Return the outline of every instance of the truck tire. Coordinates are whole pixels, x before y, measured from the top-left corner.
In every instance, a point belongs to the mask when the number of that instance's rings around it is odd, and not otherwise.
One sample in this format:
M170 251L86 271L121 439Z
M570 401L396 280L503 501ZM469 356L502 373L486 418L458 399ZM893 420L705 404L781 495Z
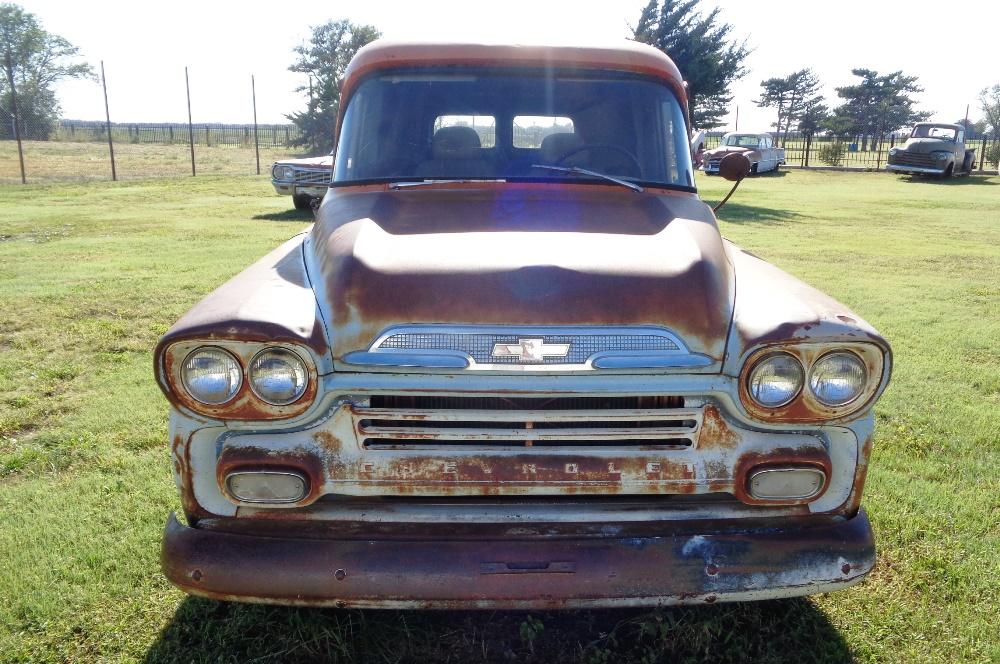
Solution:
M311 210L313 197L306 194L295 194L291 199L296 210Z
M750 174L753 175L757 175L758 173L758 167L759 163L753 163L751 166Z
M944 178L951 178L954 174L954 164L952 161L946 168L941 177Z

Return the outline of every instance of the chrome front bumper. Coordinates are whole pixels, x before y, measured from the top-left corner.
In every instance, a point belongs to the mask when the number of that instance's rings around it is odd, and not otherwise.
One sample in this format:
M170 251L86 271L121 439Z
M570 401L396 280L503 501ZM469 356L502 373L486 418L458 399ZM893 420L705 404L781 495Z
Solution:
M271 181L276 193L283 195L297 195L304 194L312 196L316 198L322 198L326 194L328 187L324 185L297 185L292 182L272 180Z
M889 164L885 167L887 171L907 174L912 174L935 175L939 176L944 174L944 169L939 169L924 167Z

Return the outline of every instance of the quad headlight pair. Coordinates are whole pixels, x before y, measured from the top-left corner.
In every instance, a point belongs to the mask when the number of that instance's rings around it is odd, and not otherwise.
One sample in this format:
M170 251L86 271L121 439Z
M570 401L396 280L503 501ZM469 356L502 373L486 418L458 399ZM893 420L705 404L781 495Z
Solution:
M778 408L791 402L807 384L812 396L823 405L831 407L845 406L859 397L868 385L867 370L863 361L856 355L848 351L835 351L822 356L809 368L807 381L806 371L799 359L788 353L779 352L768 355L758 360L751 369L747 378L747 391L756 403L766 408Z
M183 387L192 398L203 404L214 406L227 403L239 393L245 377L252 392L260 399L269 404L279 406L291 404L300 399L307 389L309 375L305 363L293 351L279 347L264 348L251 358L245 370L236 357L223 348L206 346L194 350L186 356L180 370L180 376Z

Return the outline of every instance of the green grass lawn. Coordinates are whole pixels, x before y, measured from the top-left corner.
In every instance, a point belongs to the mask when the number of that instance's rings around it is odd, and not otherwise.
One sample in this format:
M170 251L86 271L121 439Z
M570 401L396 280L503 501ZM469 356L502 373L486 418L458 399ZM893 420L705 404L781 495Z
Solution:
M23 153L27 182L31 184L60 181L111 180L111 162L107 143L95 142L45 141L23 141ZM115 153L116 173L119 180L160 177L183 177L191 174L190 148L186 143L166 144L117 142L114 147ZM256 156L253 146L208 146L195 144L196 171L198 175L250 175L256 173ZM20 184L20 170L16 142L8 140L0 141L0 184ZM260 148L261 174L268 175L271 164L276 160L301 155L289 148Z
M724 235L851 305L892 341L896 358L893 382L877 408L877 437L865 502L877 534L878 564L866 583L844 591L805 599L654 611L498 612L335 611L258 607L191 599L169 586L158 570L159 536L168 511L178 508L165 439L167 404L153 383L150 349L171 323L204 294L307 224L310 217L290 211L290 199L273 195L264 177L208 177L0 188L0 661L354 661L361 662L490 661L689 662L751 661L1000 662L1000 281L1000 177L934 182L871 174L792 171L748 180L721 214ZM707 200L720 200L729 183L702 177L699 183Z

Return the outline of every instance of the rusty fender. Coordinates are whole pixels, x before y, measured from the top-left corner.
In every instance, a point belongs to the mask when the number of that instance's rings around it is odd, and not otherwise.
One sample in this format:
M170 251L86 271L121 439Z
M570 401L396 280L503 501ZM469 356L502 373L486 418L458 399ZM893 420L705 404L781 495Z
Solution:
M705 534L649 536L628 538L424 540L361 539L281 538L222 532L182 526L172 514L166 526L161 563L168 579L188 593L217 599L293 605L388 608L525 609L671 605L788 597L843 588L861 580L874 565L875 551L870 524L863 510L852 518L799 527L779 526L733 531L706 529Z

